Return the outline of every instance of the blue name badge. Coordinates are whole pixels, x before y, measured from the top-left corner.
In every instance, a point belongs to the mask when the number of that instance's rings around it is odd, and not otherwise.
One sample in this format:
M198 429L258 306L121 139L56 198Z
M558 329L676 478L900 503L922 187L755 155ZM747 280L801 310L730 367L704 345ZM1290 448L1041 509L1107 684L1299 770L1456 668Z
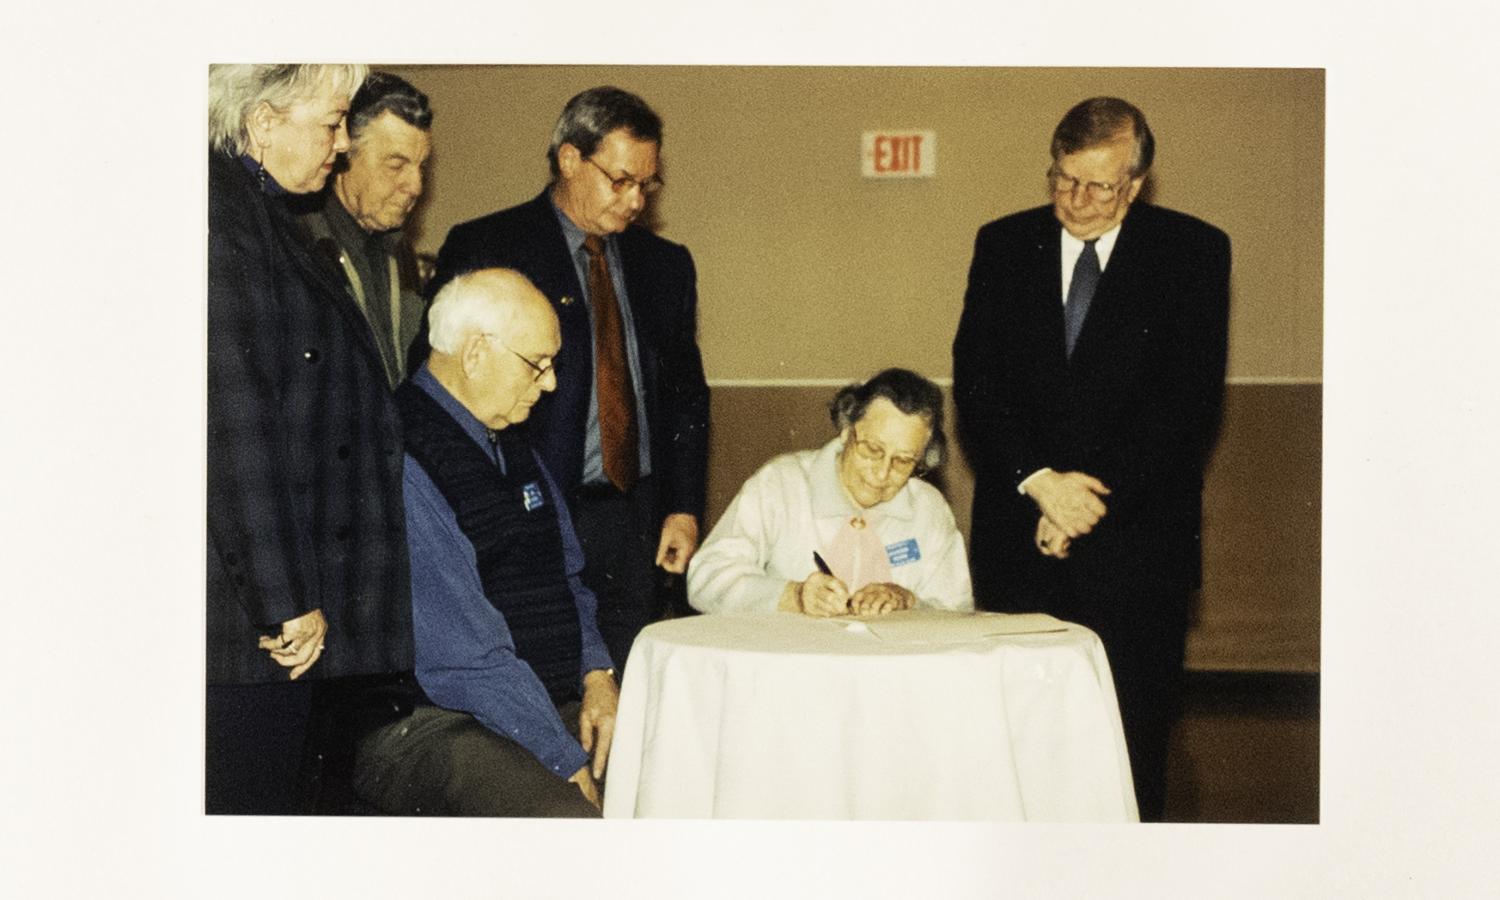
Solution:
M906 540L888 545L885 548L890 565L894 567L908 564L921 559L921 554L916 538Z
M523 488L523 502L525 509L529 512L544 506L544 495L537 482L527 483Z

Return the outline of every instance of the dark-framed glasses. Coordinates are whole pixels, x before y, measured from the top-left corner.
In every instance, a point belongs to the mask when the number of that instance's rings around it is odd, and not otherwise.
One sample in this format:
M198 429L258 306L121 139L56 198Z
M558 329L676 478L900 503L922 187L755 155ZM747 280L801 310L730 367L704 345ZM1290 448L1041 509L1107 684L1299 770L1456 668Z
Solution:
M544 358L541 363L532 360L511 348L495 334L486 333L482 336L496 341L507 351L522 361L533 370L532 381L535 382L539 381L549 373L554 372L554 367L551 363L551 358Z
M1117 196L1118 192L1130 180L1129 176L1117 183L1111 184L1092 181L1086 182L1062 172L1054 167L1047 169L1047 177L1052 191L1056 194L1073 194L1081 184L1085 187L1086 195L1092 202L1101 203L1111 202Z
M851 431L852 437L850 443L860 458L876 466L889 457L891 471L900 476L908 476L918 469L919 460L913 456L904 454L889 455L883 446L859 437L857 431Z
M663 181L654 175L644 180L639 180L628 175L614 176L590 157L583 158L601 172L610 182L612 190L617 194L627 193L630 189L638 187L644 195L653 195L663 187Z

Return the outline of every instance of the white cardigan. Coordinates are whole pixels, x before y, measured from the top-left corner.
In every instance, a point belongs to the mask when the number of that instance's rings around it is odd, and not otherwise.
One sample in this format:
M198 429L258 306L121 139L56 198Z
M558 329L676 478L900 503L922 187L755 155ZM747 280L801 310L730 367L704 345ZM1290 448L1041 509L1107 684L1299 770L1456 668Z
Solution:
M829 544L847 520L859 512L838 483L837 458L843 443L837 438L820 448L783 455L769 461L747 481L691 560L687 577L688 602L702 612L774 612L787 582L800 582L816 570L812 555L815 549L826 556ZM923 607L968 611L974 606L965 546L947 502L935 487L912 477L893 498L875 508L883 515L877 531L892 560L892 581L912 592Z

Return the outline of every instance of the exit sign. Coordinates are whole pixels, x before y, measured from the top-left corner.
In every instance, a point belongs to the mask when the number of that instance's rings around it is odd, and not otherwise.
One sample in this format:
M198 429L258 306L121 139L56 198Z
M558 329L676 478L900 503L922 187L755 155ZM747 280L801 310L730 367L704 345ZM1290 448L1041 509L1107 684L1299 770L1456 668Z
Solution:
M870 131L863 133L861 149L862 173L865 177L886 178L933 177L936 171L936 134L932 131Z

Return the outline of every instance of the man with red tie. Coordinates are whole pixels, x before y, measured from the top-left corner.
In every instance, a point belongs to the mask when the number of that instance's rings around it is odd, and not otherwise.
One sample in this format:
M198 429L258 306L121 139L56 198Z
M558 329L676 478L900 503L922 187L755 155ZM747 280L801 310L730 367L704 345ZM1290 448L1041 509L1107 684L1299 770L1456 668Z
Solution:
M698 543L706 479L708 392L696 339L696 274L690 252L635 223L658 188L662 120L640 97L611 86L584 91L568 101L554 130L548 154L553 182L532 201L453 227L444 242L429 291L434 293L458 273L503 266L521 271L547 296L562 325L562 348L556 360L558 388L538 404L529 427L531 439L566 494L586 559L583 580L598 596L598 620L612 659L623 666L636 633L660 614L654 567L682 574Z

